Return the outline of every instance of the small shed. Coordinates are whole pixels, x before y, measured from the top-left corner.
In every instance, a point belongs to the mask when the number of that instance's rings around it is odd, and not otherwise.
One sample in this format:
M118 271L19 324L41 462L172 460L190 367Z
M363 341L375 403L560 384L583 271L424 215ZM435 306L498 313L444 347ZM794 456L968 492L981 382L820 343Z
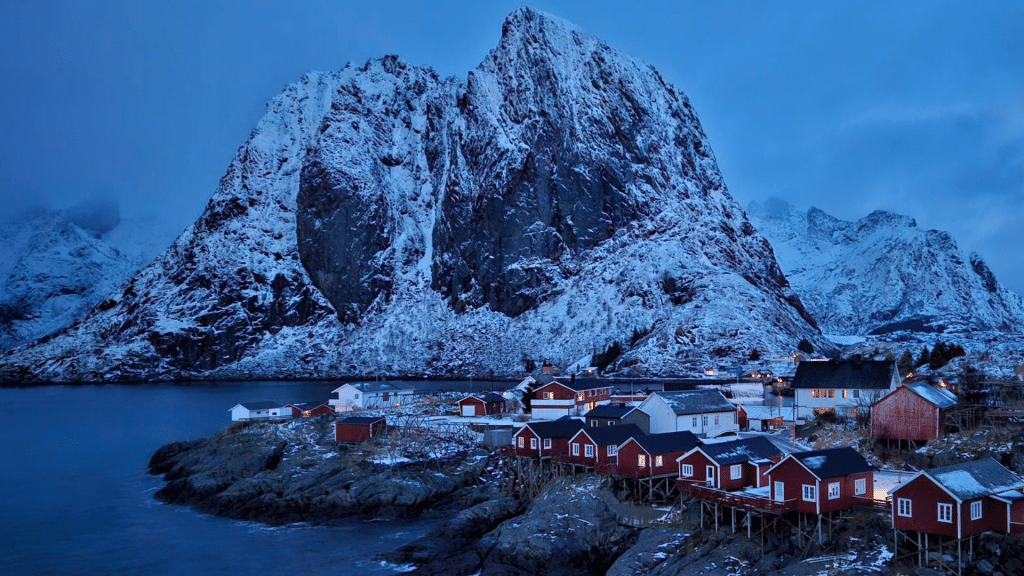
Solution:
M924 442L937 438L944 430L944 424L949 413L957 404L957 397L948 390L923 382L917 382L897 387L894 391L871 405L871 438L916 442Z
M514 450L517 455L544 458L568 453L568 441L584 426L580 420L565 417L557 420L528 422L514 434Z
M631 438L645 435L641 429L634 424L621 424L623 425L594 427L585 426L569 440L569 454L555 459L590 466L605 466L614 465L617 461L617 451L619 446Z
M386 428L386 419L382 416L374 417L349 417L339 420L334 423L335 438L337 442L362 442L378 436L383 433Z
M618 474L637 477L677 476L678 471L676 459L701 443L700 439L690 431L681 431L634 437L619 446L616 470Z
M738 417L741 430L758 431L769 431L778 430L784 427L793 425L795 408L791 406L773 406L741 405L738 409Z
M587 425L591 427L596 427L622 424L622 419L636 408L622 403L611 403L609 404L602 404L587 412L584 416Z
M292 417L299 418L299 417L306 418L334 414L334 409L326 403L314 401L287 405L291 410Z
M988 531L1011 533L1024 529L1024 481L990 457L920 472L892 490L892 519L894 529L957 538L964 538Z
M465 417L477 417L501 414L506 411L506 400L502 395L494 392L486 392L488 393L471 394L459 400L459 414Z
M703 445L695 447L677 459L680 480L704 484L709 487L729 491L741 490L748 487L760 487L767 484L767 478L764 474L773 464L779 462L784 456L783 452L766 437L758 437Z
M253 401L237 404L229 410L233 421L268 420L272 418L272 411L276 412L280 410L282 406L280 403L273 401Z

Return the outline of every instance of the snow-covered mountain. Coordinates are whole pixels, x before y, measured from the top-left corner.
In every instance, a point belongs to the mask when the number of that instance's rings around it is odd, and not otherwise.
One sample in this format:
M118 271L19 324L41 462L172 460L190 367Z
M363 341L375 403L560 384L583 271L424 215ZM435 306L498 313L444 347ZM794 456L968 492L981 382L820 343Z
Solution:
M140 243L139 238L153 238L146 230L134 230L132 225L120 220L116 207L83 204L68 210L34 210L0 226L0 327L0 351L50 335L78 321L90 310L112 294L156 254L151 240ZM131 246L131 251L126 251L120 246Z
M933 333L1024 332L1024 303L1020 296L1002 287L979 255L964 253L947 232L920 229L912 218L884 211L876 211L855 222L841 221L816 208L802 212L780 199L771 199L761 203L752 203L748 210L752 223L771 242L779 263L794 288L826 334L861 335L901 332Z
M563 20L520 8L505 20L499 44L463 82L389 56L331 73L310 73L278 95L229 167L205 212L162 256L135 276L111 306L95 308L81 323L46 342L18 350L3 359L3 378L30 380L109 380L143 378L236 378L331 377L372 374L474 375L519 373L528 358L566 365L618 345L625 350L614 366L623 373L696 373L708 365L745 359L753 349L772 356L790 353L802 337L829 349L775 261L770 247L729 194L690 102L648 65L622 54Z

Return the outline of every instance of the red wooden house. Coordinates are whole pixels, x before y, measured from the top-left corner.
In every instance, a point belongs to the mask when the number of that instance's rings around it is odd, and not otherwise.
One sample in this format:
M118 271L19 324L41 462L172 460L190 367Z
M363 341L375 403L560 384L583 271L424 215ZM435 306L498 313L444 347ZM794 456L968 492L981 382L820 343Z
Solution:
M1024 481L989 457L974 461L920 472L892 490L892 520L894 529L937 535L959 539L989 531L1010 532L1024 532Z
M306 403L288 404L287 407L291 409L292 417L295 418L302 417L307 418L317 416L329 415L335 413L334 408L325 402L304 402Z
M917 382L898 387L892 392L871 405L871 438L921 442L935 439L943 432L947 414L957 405L957 397L946 389L923 382Z
M368 440L381 434L386 429L386 419L382 416L376 417L349 417L338 421L333 424L335 433L336 442L360 442Z
M676 458L702 443L698 437L690 431L681 431L632 437L617 448L617 461L614 472L625 476L646 477L675 476L678 472Z
M860 453L849 447L836 448L789 454L767 471L772 499L777 502L794 501L796 510L802 513L819 514L849 509L860 501L873 500L873 469Z
M537 388L535 392L535 396L531 401L531 411L534 418L550 419L559 418L565 416L583 414L593 409L599 404L610 400L612 392L612 385L604 380L594 379L563 380L553 380Z
M679 480L690 483L699 483L712 488L729 491L741 490L750 487L760 487L767 484L768 479L765 473L774 464L780 461L784 455L780 449L765 437L754 437L746 439L697 446L678 458Z
M529 422L513 435L514 450L517 455L541 458L549 458L554 455L567 452L569 439L575 435L583 426L582 422L575 419L563 418L558 420Z
M502 395L492 392L469 395L458 401L459 412L462 416L469 417L475 417L501 414L506 411L506 403L505 399Z
M618 447L631 438L643 436L644 432L636 424L623 424L621 425L593 427L585 426L570 439L568 445L569 449L567 454L555 457L559 460L590 466L614 466L617 462Z

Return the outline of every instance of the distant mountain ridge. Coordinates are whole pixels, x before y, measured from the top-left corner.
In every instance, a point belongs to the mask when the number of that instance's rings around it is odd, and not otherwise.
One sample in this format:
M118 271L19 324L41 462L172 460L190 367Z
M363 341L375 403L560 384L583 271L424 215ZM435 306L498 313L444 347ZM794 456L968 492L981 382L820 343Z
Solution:
M816 208L804 212L774 197L762 203L752 202L747 212L757 229L768 238L788 279L825 333L845 335L885 334L892 332L961 332L990 331L1016 333L1024 332L1024 301L1019 295L1002 287L982 258L977 253L965 254L947 232L920 229L913 218L884 211L876 211L855 222L842 221Z
M518 373L531 358L567 365L602 352L621 373L695 374L711 364L743 362L755 349L764 354L787 355L802 337L830 349L775 261L770 247L729 194L691 104L652 68L613 49L565 21L524 8L506 18L499 44L463 82L389 56L336 72L308 74L275 99L229 167L205 212L164 254L134 277L109 307L96 308L74 328L3 358L0 371L5 379L70 381L190 378L339 377L362 374L463 376Z

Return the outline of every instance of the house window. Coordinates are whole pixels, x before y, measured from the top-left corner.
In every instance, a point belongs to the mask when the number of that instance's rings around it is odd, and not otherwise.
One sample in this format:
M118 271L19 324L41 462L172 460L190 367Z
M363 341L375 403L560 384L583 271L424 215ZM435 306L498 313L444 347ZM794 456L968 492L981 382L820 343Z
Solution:
M828 397L830 398L834 398L835 396L835 389L829 389L828 392Z
M518 447L520 448L524 448L525 444L524 438L521 435L518 439Z
M855 495L861 495L866 493L866 479L863 478L855 480Z
M719 414L715 414L714 419L715 425L718 425L719 423L719 419L720 415Z
M682 464L682 476L687 477L692 477L693 475L693 466L688 464L684 464L683 466Z
M698 419L695 415L692 419L692 427L695 428L697 427L698 423Z
M642 468L646 467L646 456L647 455L641 454L639 455L638 456L638 467Z
M736 480L742 478L742 465L737 464L730 466L730 479Z
M661 455L657 455L656 457L655 455L654 463L655 467L659 467L663 466L663 456Z
M607 456L612 456L616 455L617 446L613 445L608 445L607 448Z
M554 395L553 392L546 392L543 394L543 398L546 399L554 399Z
M907 498L897 498L897 512L898 516L905 517L912 517L912 501Z
M980 500L971 503L971 520L978 520L982 518L982 503Z
M854 389L853 392L853 398L859 398L860 394L860 393L859 389Z
M840 498L840 482L834 482L829 484L828 489L828 498L831 500Z
M594 446L590 444L586 444L584 447L585 456L588 457L593 457L594 455Z
M545 438L543 441L543 445L544 449L551 449L552 445L552 440L549 438Z
M383 401L388 402L390 399L390 392L383 392Z
M578 456L579 454L579 444L577 443L573 443L572 446L572 455L574 456Z
M845 399L848 397L848 391L845 389L843 389L842 392L842 398Z
M531 438L530 441L530 448L533 449L537 449L537 439L535 438Z
M810 502L816 502L816 485L802 485L802 500Z
M819 398L820 396L820 394L819 389L811 389L811 394L812 398Z
M705 428L708 424L708 415L703 415L702 419L702 423Z
M952 521L952 505L950 504L938 503L938 522L951 523Z
M584 394L583 392L579 392L577 395L577 400L579 401L583 401L584 399Z

